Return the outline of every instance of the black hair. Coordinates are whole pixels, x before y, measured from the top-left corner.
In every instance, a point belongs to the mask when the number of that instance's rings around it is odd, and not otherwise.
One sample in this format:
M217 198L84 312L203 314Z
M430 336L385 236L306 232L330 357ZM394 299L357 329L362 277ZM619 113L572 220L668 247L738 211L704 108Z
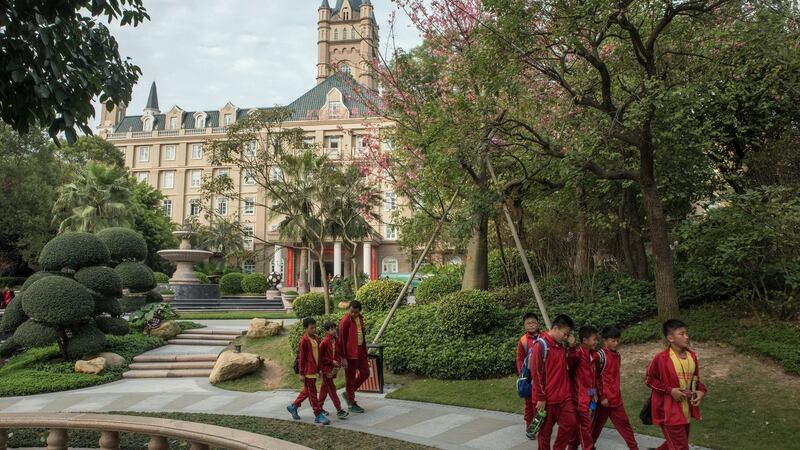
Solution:
M607 326L609 327L605 327L602 331L602 335L604 339L608 339L613 338L619 339L621 336L621 332L617 327L613 326Z
M594 335L598 334L598 330L594 327L589 325L584 325L586 326L581 327L579 331L579 337L582 341L589 338L593 335Z
M671 319L666 321L665 321L662 327L662 331L665 338L667 338L670 334L676 330L683 328L689 328L686 324L680 320L676 319Z
M361 302L357 301L358 300L354 300L350 302L349 307L357 310L361 312L362 308Z
M310 325L314 325L316 324L316 320L312 317L307 317L303 319L302 324L304 329L309 327Z
M325 331L328 331L337 327L337 325L335 322L331 321L326 321L325 323L324 321L323 327Z
M538 323L538 318L535 313L529 312L523 316L523 324L529 319L535 319Z
M563 314L559 314L561 315L557 315L553 321L552 326L554 328L558 327L559 328L567 327L571 329L575 328L574 322L570 316Z

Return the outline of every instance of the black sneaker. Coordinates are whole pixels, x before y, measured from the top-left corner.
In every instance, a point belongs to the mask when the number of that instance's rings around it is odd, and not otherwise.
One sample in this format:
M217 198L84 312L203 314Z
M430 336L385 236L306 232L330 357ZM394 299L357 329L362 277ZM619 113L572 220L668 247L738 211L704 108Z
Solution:
M349 412L343 409L341 409L337 411L337 417L340 419L344 419L348 417L349 416Z

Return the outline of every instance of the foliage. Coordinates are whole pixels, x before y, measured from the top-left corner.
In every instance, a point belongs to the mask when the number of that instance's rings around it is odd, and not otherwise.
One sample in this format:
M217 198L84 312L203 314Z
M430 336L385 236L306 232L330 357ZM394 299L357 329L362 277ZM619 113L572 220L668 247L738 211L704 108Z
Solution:
M20 289L21 292L23 292L31 285L35 282L42 278L50 276L57 275L56 273L41 271L39 272L37 272L29 277L27 279Z
M507 248L504 250L505 256L505 264L499 249L491 250L488 255L488 263L489 285L491 289L495 289L503 287L512 287L527 282L527 277L522 260L515 248ZM529 264L533 267L534 265L535 255L531 252L526 252Z
M0 333L5 333L14 331L14 330L28 319L22 307L24 293L19 293L5 310L1 320L0 318Z
M33 320L27 320L17 328L13 336L13 340L14 344L24 347L30 348L37 347L42 347L56 342L59 337L55 328L41 324Z
M178 244L178 239L171 234L178 227L164 214L163 205L164 195L157 189L144 182L137 182L132 177L128 180L131 185L130 209L133 223L132 228L144 238L147 248L145 263L152 269L170 273L174 270L174 266L159 256L157 252L162 249L175 248Z
M244 274L236 272L232 272L222 276L219 282L220 288L222 293L231 295L234 294L238 294L242 292L242 281L244 277Z
M425 278L415 290L415 300L417 304L428 304L436 302L446 295L459 291L461 287L461 278L450 274L438 274Z
M59 151L60 159L68 164L72 168L81 168L87 166L90 161L99 162L114 167L125 169L124 153L110 142L98 136L85 135L78 138L77 141L69 145L62 146Z
M468 336L481 334L490 330L497 324L500 311L499 303L493 294L485 291L475 290L466 290L446 295L437 303L434 318L438 325L446 331L456 336Z
M324 306L325 299L323 295L319 293L311 292L299 296L295 298L292 304L292 310L298 318L302 318L321 315L325 313L325 304Z
M96 233L97 238L101 240L109 250L110 254L110 262L115 265L124 262L140 262L146 259L148 250L146 241L141 234L129 228L117 227L109 227L101 230Z
M210 284L211 282L209 276L202 272L194 272L200 283L205 284Z
M103 333L118 336L123 336L128 334L130 330L128 321L120 317L99 316L95 318L95 323L97 326Z
M178 313L169 304L161 303L151 303L143 307L131 315L129 322L131 327L139 329L148 328L156 328L161 322L178 319L179 317Z
M53 206L54 219L59 225L59 232L72 231L93 232L110 227L127 227L132 223L129 209L130 189L127 173L122 169L94 162L90 162L83 170L79 172L72 181L58 188L58 198Z
M0 276L0 286L4 287L7 286L11 287L20 286L24 284L28 277L18 277L4 276Z
M88 290L78 282L66 277L46 277L33 284L25 291L22 303L23 309L28 316L41 323L52 325L68 325L90 316L94 309L94 300Z
M263 273L255 272L246 275L242 278L241 285L243 291L247 293L258 293L260 294L266 292L268 286L267 277Z
M324 336L325 332L322 325L327 321L331 321L338 324L345 313L342 312L326 315L322 313L316 315L304 316L297 316L300 317L313 317L316 321L317 326L316 331L317 335L321 340ZM293 355L297 354L300 339L304 332L302 321L297 321L289 330L288 340L291 351ZM368 334L373 322L368 321L365 316L365 331Z
M133 293L143 293L156 288L156 282L151 269L142 263L134 262L124 262L113 268L122 281L123 288L128 289Z
M84 267L107 264L109 260L109 252L106 246L94 235L83 232L68 232L55 237L44 246L39 256L38 261L43 270L50 271L59 271L64 268L76 270Z
M355 298L355 294L353 290L353 281L348 277L343 277L337 276L332 279L331 286L334 305L343 302L349 302Z
M162 294L156 291L153 290L149 291L145 294L145 302L148 304L155 303L159 303L163 302L163 298Z
M113 317L120 317L123 313L123 308L119 299L112 297L95 297L95 305L93 314L98 315L107 314Z
M176 293L173 290L169 289L164 289L160 291L160 293L162 296L173 295Z
M118 300L120 306L123 313L130 313L136 311L140 309L146 305L146 299L144 295L128 295L123 297Z
M205 248L224 258L244 250L243 231L242 225L239 221L223 217L215 217L209 226L203 228L200 234L199 239L201 248Z
M403 283L393 280L380 279L371 281L359 288L356 294L356 298L362 305L363 311L382 311L389 310L397 299L403 287ZM406 296L401 301L401 305L405 304Z
M79 282L87 288L104 296L114 297L118 297L122 295L122 281L118 274L112 268L105 266L94 266L83 268L77 271L74 276L75 281Z
M98 328L94 322L84 323L78 329L73 329L71 338L67 341L66 348L66 353L69 358L75 360L87 355L95 354L104 350L106 343L106 338L102 331Z
M165 284L169 282L169 276L166 274L162 272L154 272L154 276L158 284Z

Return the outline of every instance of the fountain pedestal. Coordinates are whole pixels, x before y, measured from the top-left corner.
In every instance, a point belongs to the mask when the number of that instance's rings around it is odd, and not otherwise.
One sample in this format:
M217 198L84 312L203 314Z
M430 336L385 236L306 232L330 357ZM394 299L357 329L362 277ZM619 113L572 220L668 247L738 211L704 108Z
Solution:
M195 262L207 262L213 252L192 249L189 239L194 233L187 230L182 230L172 233L180 238L181 242L178 249L170 249L158 251L159 256L177 265L176 270L169 282L171 288L175 293L175 300L188 299L200 299L207 300L220 298L219 286L211 284L201 284L194 271L193 266Z

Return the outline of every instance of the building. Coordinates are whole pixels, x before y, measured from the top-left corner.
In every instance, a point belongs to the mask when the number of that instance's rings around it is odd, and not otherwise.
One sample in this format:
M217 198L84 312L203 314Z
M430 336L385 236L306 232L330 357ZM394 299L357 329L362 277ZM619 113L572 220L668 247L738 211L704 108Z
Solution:
M164 212L177 224L192 216L198 216L201 208L215 208L217 213L238 218L245 227L245 243L269 258L245 261L243 268L246 272L275 270L283 273L285 287L297 287L300 257L292 242L283 242L278 246L262 247L261 240L278 243L277 220L268 220L266 208L256 206L248 199L263 195L236 167L211 167L204 157L203 144L209 140L224 138L227 126L233 124L251 110L228 103L216 109L201 111L185 111L176 105L161 112L155 81L153 81L145 108L140 115L128 115L124 104L109 111L102 109L98 134L106 138L124 153L126 166L138 180L150 183L165 195ZM307 142L317 144L334 159L350 160L365 153L363 136L368 132L366 128L389 125L378 117L366 117L368 108L354 99L352 82L348 83L335 70L348 74L363 85L374 88L377 82L365 59L375 57L379 39L373 8L369 0L338 0L333 8L324 0L318 10L318 60L315 86L288 105L293 111L293 117L284 126L304 130ZM398 229L390 222L400 206L391 186L381 186L385 204L380 208L381 223L374 225L380 237L363 243L357 251L358 270L374 279L390 273L410 271L409 263L396 244ZM201 190L203 177L226 174L236 181L242 195L253 193L238 205L225 198L217 198L209 205L202 205ZM327 273L349 277L351 271L344 245L332 241L324 256ZM318 266L309 258L309 278L312 288L322 286Z

